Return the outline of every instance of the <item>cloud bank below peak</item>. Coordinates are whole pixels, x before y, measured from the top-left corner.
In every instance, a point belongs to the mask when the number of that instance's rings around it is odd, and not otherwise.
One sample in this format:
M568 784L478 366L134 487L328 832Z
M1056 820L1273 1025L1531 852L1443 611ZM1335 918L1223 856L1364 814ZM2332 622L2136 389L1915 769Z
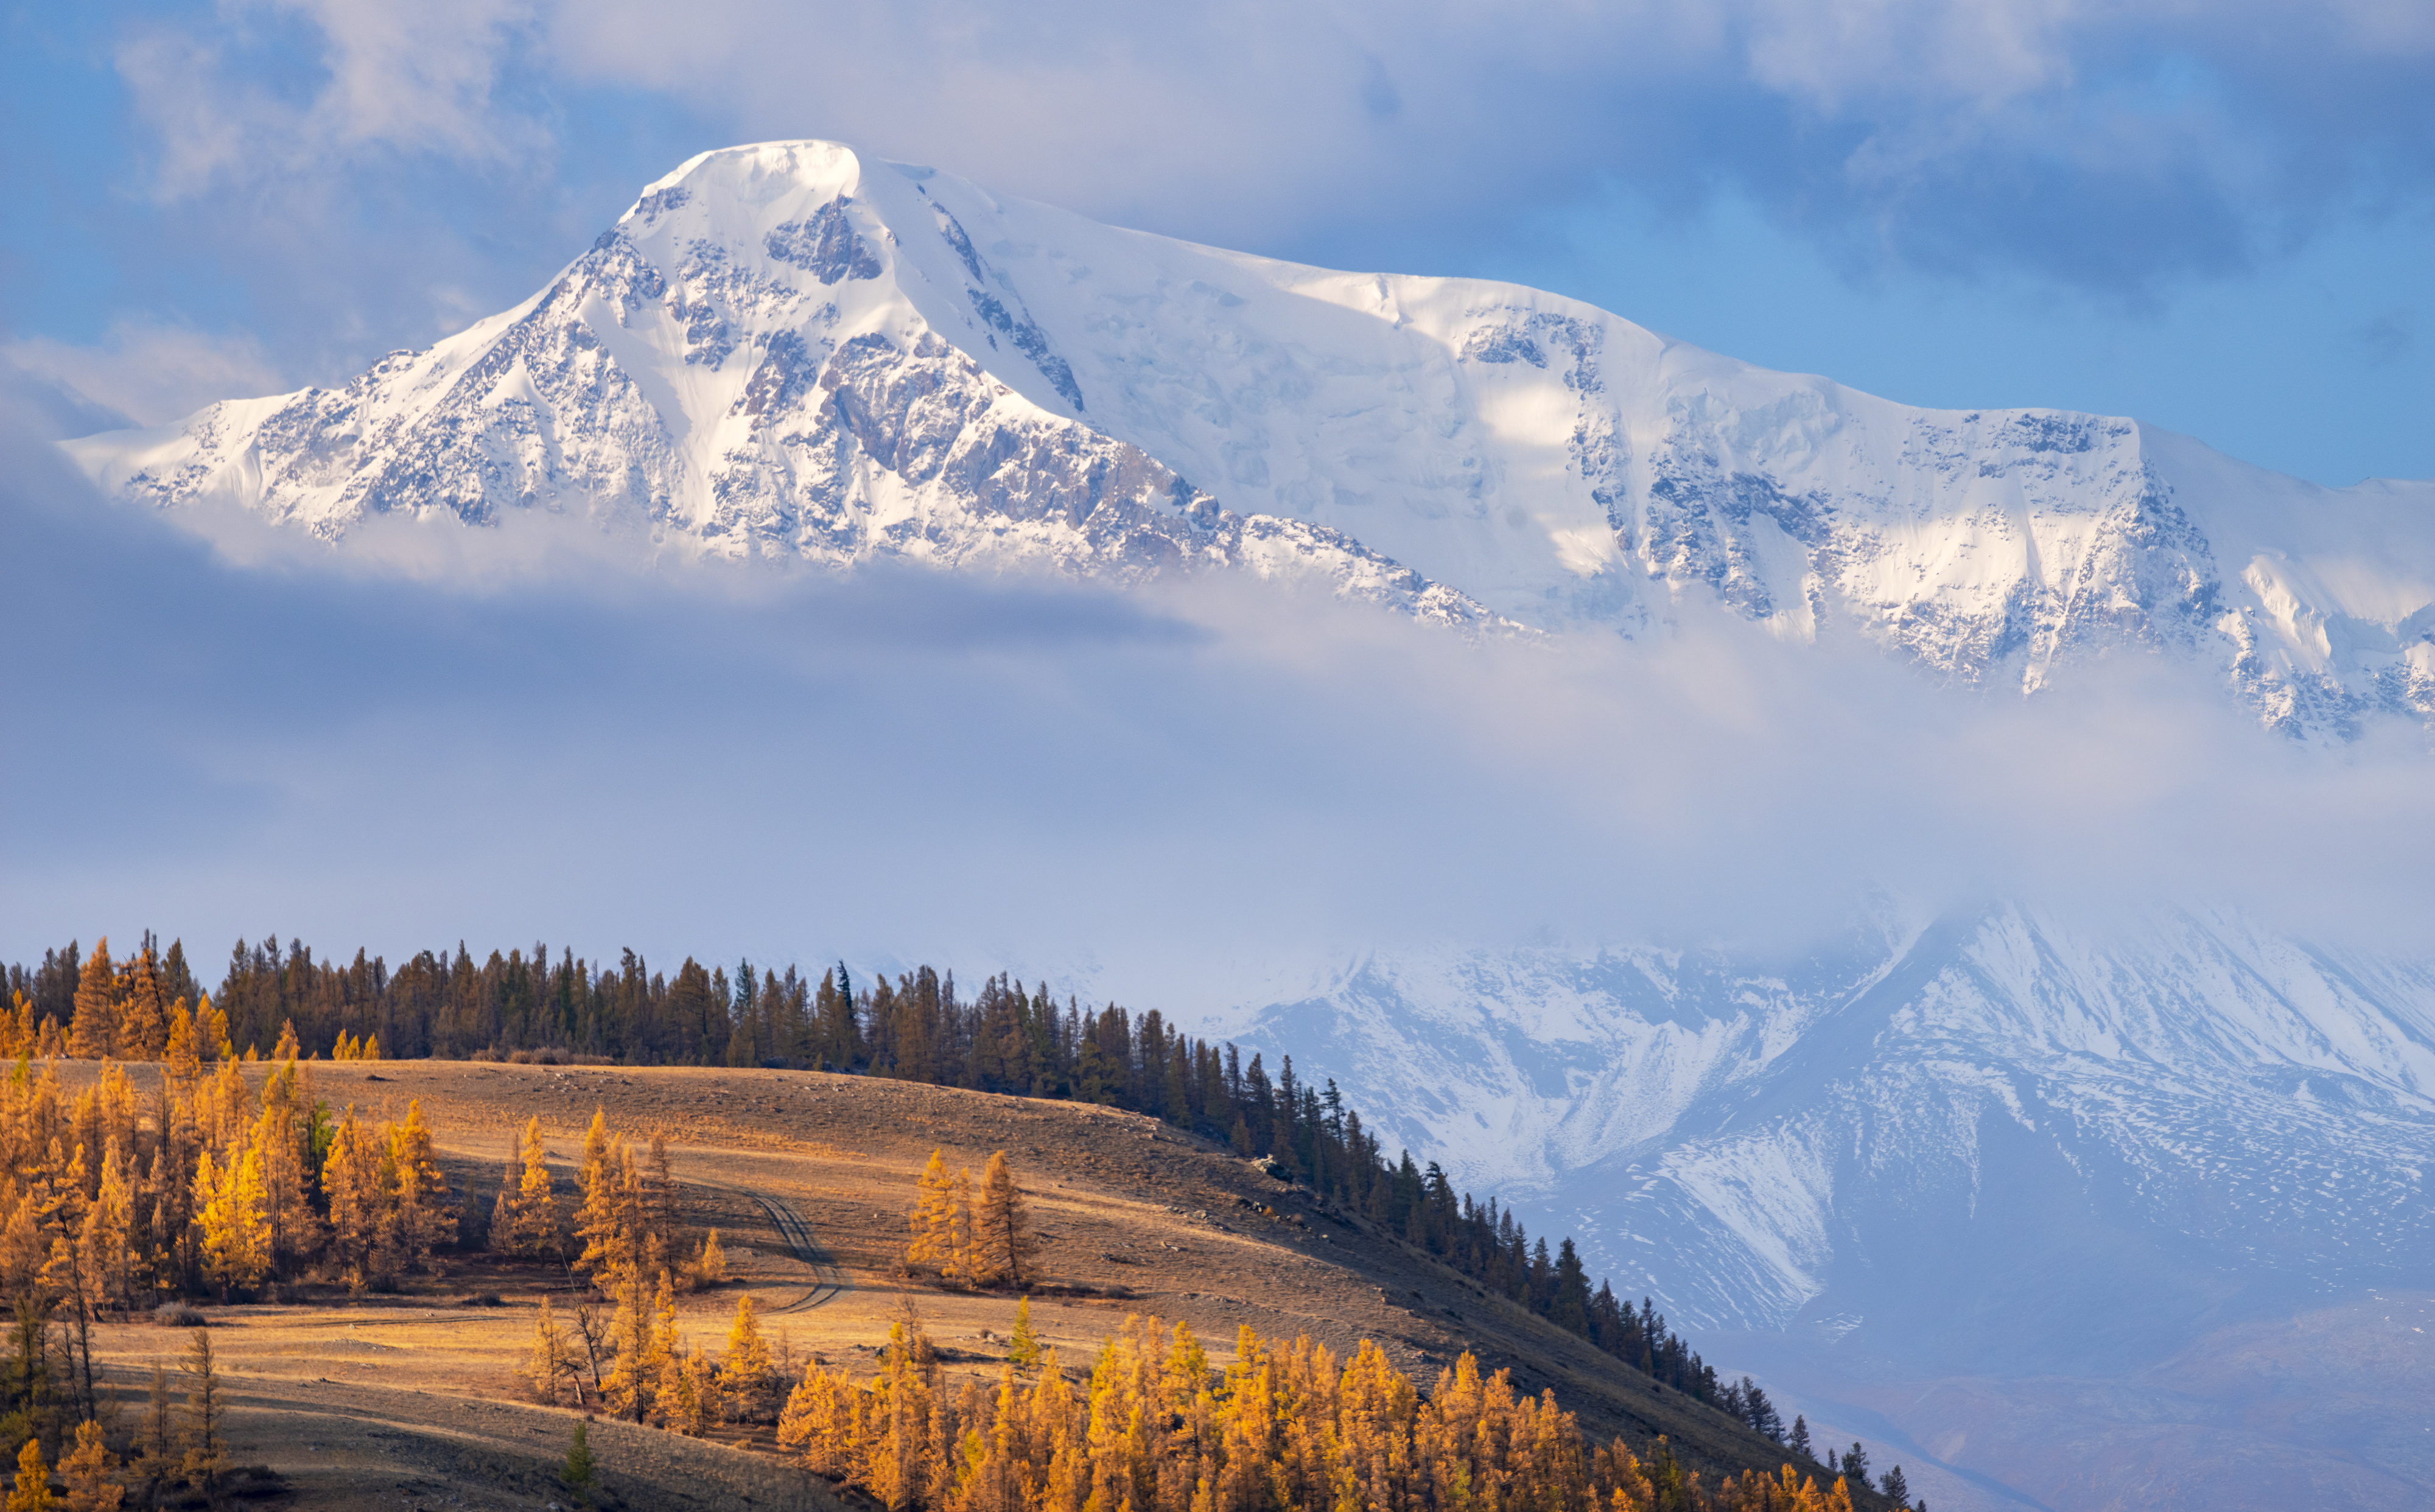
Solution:
M231 518L175 516L223 531L216 543L96 498L22 421L9 446L6 507L22 585L4 695L43 718L19 744L1 817L11 838L0 955L150 926L199 944L274 930L337 950L542 936L592 954L630 943L656 956L941 959L969 972L1096 960L1099 988L1144 1006L1221 1013L1298 969L1368 949L1664 939L1794 950L1876 906L1926 911L2018 896L2098 919L2167 897L2242 908L2299 933L2375 943L2403 937L2435 902L2422 860L2435 819L2423 735L2393 728L2330 753L2263 735L2211 687L2132 660L2036 700L1941 690L1873 656L1783 644L1753 626L1686 609L1671 635L1638 644L1597 633L1479 644L1363 609L1218 579L1138 595L1012 576L756 570L665 563L533 520L489 576L458 570L442 526L372 530L339 553Z

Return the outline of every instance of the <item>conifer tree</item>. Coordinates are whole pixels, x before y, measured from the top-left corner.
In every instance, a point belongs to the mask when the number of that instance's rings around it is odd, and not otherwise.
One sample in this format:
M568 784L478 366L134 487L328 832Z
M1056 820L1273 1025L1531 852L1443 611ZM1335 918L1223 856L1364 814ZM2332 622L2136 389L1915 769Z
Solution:
M308 1133L310 1113L303 1106L307 1096L296 1060L291 1056L266 1078L261 1094L261 1115L252 1132L251 1143L262 1155L265 1214L268 1228L268 1251L274 1270L319 1247L319 1219L308 1198L312 1155Z
M690 1279L697 1288L722 1284L727 1279L727 1259L718 1242L717 1230L714 1228L707 1232L699 1251L687 1267Z
M86 1219L76 1237L63 1232L53 1240L51 1257L43 1273L42 1283L66 1311L66 1337L62 1348L72 1396L90 1413L95 1403L92 1331L103 1300L95 1237L97 1212L89 1209Z
M191 1342L180 1366L187 1380L188 1391L185 1403L183 1472L202 1487L208 1500L216 1495L218 1477L225 1461L225 1448L222 1435L220 1391L212 1341L207 1328L194 1329Z
M410 1101L406 1119L390 1131L389 1162L394 1174L396 1228L401 1261L408 1270L422 1268L435 1246L454 1239L457 1218L450 1203L448 1185L435 1160L430 1131L418 1100Z
M659 1373L655 1346L657 1337L650 1299L639 1270L630 1265L618 1267L613 1276L616 1310L607 1329L613 1356L612 1368L602 1384L603 1400L613 1416L638 1423L646 1422L652 1403L652 1394Z
M87 1250L97 1272L104 1304L131 1305L135 1295L133 1255L134 1197L124 1147L113 1135L105 1152L99 1186L79 1242Z
M596 1467L588 1443L588 1418L580 1418L574 1424L568 1451L560 1472L560 1480L576 1498L588 1503L596 1478Z
M597 1107L585 1137L578 1176L580 1196L577 1221L577 1238L581 1246L576 1268L590 1274L610 1263L617 1249L617 1236L620 1228L612 1146L603 1109Z
M118 1512L125 1496L125 1486L118 1474L118 1460L108 1449L103 1429L89 1418L75 1429L75 1449L62 1459L59 1468L67 1486L66 1512Z
M918 1182L915 1204L908 1215L910 1241L903 1258L906 1269L943 1271L955 1263L954 1236L958 1224L953 1179L946 1170L942 1149L935 1148Z
M388 1275L394 1263L385 1151L360 1129L351 1105L340 1119L321 1169L321 1183L327 1207L334 1254L342 1273L352 1273L358 1282Z
M105 938L98 940L85 963L74 997L73 1016L68 1028L68 1053L73 1058L99 1060L112 1054L118 1041L116 981Z
M1015 1320L1009 1341L1008 1360L1010 1365L1027 1370L1038 1366L1041 1358L1041 1349L1032 1326L1028 1295L1019 1300Z
M195 1023L183 999L174 1005L169 1020L164 1057L169 1076L179 1082L190 1082L199 1075L199 1059Z
M158 1057L165 1042L166 1011L162 995L162 982L151 946L147 943L129 963L118 983L113 1041L109 1052L123 1059L148 1061Z
M754 1297L749 1290L740 1295L718 1373L718 1385L723 1399L741 1416L759 1417L768 1386L775 1373L768 1347L759 1332Z
M173 1411L168 1374L164 1367L156 1364L150 1372L147 1419L149 1441L148 1454L156 1466L168 1464L173 1437Z
M1870 1486L1868 1454L1864 1445L1856 1439L1848 1451L1841 1455L1839 1465L1834 1466L1847 1479L1863 1487Z
M941 1266L941 1279L966 1284L976 1281L978 1261L974 1242L972 1186L968 1170L959 1170L950 1181L946 1210L946 1228L939 1238L939 1246L944 1258Z
M682 1381L682 1345L678 1330L672 1277L665 1270L661 1271L649 1316L643 1334L643 1351L636 1367L637 1382L646 1387L663 1417L679 1405L675 1399Z
M700 1436L710 1425L724 1418L726 1410L722 1396L718 1368L704 1350L687 1350L683 1355L678 1419L674 1426L690 1436Z
M565 1335L554 1314L549 1297L544 1295L524 1372L538 1400L546 1404L556 1405L560 1382L575 1370Z
M1811 1435L1804 1415L1797 1414L1787 1446L1792 1452L1805 1457L1814 1457Z
M26 1440L20 1452L14 1484L5 1504L7 1512L50 1512L56 1504L48 1485L48 1470L43 1460L39 1437Z
M985 1284L1002 1280L1018 1289L1026 1283L1026 1265L1038 1247L1031 1233L1025 1205L1013 1179L1006 1150L994 1151L985 1170L973 1221L976 1280Z
M235 1288L251 1286L268 1273L269 1260L261 1154L258 1148L232 1149L216 1163L208 1148L199 1154L194 1181L195 1210L202 1230L201 1246L206 1278L222 1288L224 1297Z
M673 1176L664 1129L655 1129L650 1139L642 1196L641 1225L650 1248L645 1263L654 1270L670 1263L670 1246L674 1243L679 1198L678 1185Z
M512 1254L542 1255L555 1252L559 1248L560 1224L553 1179L546 1163L544 1143L536 1115L527 1123L494 1208L490 1243L492 1249Z
M196 1049L202 1059L217 1061L233 1061L236 1057L230 1037L230 1026L226 1012L215 1006L209 994L199 996L195 1023Z

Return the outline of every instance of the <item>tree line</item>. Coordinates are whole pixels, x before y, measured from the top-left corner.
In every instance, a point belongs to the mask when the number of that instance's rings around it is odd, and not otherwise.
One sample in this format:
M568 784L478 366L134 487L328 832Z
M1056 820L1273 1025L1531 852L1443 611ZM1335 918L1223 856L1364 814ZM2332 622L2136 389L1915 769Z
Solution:
M704 966L687 956L670 978L629 949L613 967L538 945L475 962L468 950L420 953L397 971L361 950L344 965L322 961L300 941L236 942L216 995L197 986L178 940L163 951L149 935L121 961L101 942L81 956L74 941L32 969L7 967L13 1018L34 1045L110 1047L122 1057L145 1057L158 1018L162 1043L181 1021L206 1059L292 1033L308 1057L373 1042L397 1058L529 1056L600 1057L622 1063L774 1066L857 1073L1003 1093L1089 1102L1140 1111L1224 1143L1434 1255L1457 1271L1684 1394L1730 1412L1779 1443L1787 1429L1757 1387L1724 1383L1645 1297L1636 1307L1589 1279L1569 1237L1551 1248L1497 1203L1457 1192L1442 1168L1387 1149L1333 1084L1298 1078L1287 1057L1272 1076L1262 1057L1179 1031L1157 1009L1089 1008L1000 974L961 994L953 974L925 967L858 982L841 962L813 981L795 967Z

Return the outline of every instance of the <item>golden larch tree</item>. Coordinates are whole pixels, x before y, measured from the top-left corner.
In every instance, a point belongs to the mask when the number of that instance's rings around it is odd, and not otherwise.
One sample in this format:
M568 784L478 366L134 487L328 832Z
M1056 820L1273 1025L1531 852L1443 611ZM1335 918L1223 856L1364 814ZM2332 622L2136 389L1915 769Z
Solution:
M430 1132L418 1099L410 1102L406 1119L391 1128L389 1141L390 1164L394 1181L397 1242L402 1263L408 1269L421 1269L435 1246L454 1240L456 1218L446 1179L437 1164Z
M224 1295L237 1287L250 1287L269 1272L270 1259L262 1158L259 1148L233 1148L216 1163L208 1148L199 1154L193 1185L197 1219L202 1228L201 1244L206 1278L222 1288Z
M902 1261L907 1270L926 1269L945 1274L958 1263L958 1230L968 1226L968 1219L958 1211L955 1178L948 1173L941 1149L934 1149L917 1183L916 1200L908 1215L909 1241Z
M543 1135L537 1116L529 1119L521 1135L493 1211L491 1248L511 1254L543 1255L558 1252L561 1224L553 1178L547 1165Z
M74 996L67 1052L75 1058L99 1059L113 1054L117 1043L117 982L105 937L97 941L83 966Z
M973 1214L973 1279L981 1285L1002 1280L1020 1289L1026 1282L1028 1264L1037 1249L1022 1195L1013 1179L1007 1151L994 1151L986 1167Z

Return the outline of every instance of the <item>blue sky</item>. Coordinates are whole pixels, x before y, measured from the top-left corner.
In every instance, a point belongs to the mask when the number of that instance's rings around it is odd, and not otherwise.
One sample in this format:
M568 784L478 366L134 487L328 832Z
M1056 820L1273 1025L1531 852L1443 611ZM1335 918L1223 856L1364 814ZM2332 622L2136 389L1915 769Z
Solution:
M694 151L739 140L829 135L1125 224L1337 266L1502 277L1559 289L1742 359L1827 374L1911 404L2045 404L2133 414L2322 483L2435 472L2435 9L2411 1L2081 7L2065 0L1883 0L1823 6L1737 0L1704 8L1218 3L1188 9L1061 3L993 9L937 1L796 6L441 0L407 10L352 0L228 0L220 5L17 6L0 34L0 352L43 382L65 424L164 419L216 396L343 380L385 350L421 344L527 295L653 179Z

